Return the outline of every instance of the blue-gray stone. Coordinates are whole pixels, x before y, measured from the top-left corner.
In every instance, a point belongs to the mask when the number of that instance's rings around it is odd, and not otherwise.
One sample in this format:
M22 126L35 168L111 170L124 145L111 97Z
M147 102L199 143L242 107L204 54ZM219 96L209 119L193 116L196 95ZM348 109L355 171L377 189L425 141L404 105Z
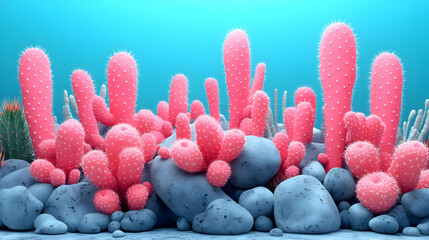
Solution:
M109 216L101 213L86 213L80 221L78 227L78 231L81 233L93 234L101 232L106 230L107 229L110 222L110 220Z
M218 199L213 201L209 204L204 212L199 214L195 216L192 222L192 229L197 232L206 234L227 235L240 234L249 232L252 229L254 222L252 215L244 208L232 200Z
M141 210L135 210L126 212L124 217L121 222L121 228L126 231L133 232L141 232L146 231L151 229L156 225L157 219L155 213L148 209L143 209Z
M30 171L30 167L25 167L8 174L4 177L0 179L0 189L11 188L15 187L16 186L23 186L27 188L38 182L31 176Z
M124 215L124 212L120 211L116 211L112 213L110 217L111 222L112 221L116 221L119 222L123 219Z
M246 142L239 156L230 163L232 173L229 182L234 186L241 189L248 189L259 186L265 185L277 172L280 167L281 161L279 152L272 141L268 139L254 136L246 136Z
M420 223L417 226L418 231L419 229L420 234L425 235L429 235L429 218L424 218L426 219L422 219Z
M313 137L312 142L319 143L323 143L323 140L321 134L321 130L317 129L318 128L313 128Z
M314 161L318 161L318 159L317 158L320 153L325 153L325 144L323 143L319 143L314 142L310 143L307 143L306 146L306 152L304 157L302 161L300 162L299 167L302 168L303 168L309 164Z
M229 124L224 115L220 114L220 124L223 131L227 131L229 128Z
M254 224L254 228L256 231L267 232L271 230L274 226L273 221L268 217L262 215L258 217L257 217Z
M302 171L302 175L307 175L312 176L316 178L321 182L323 183L324 179L326 175L325 169L323 167L318 161L313 161L304 167Z
M319 180L311 176L300 175L284 181L278 185L274 193L274 217L276 225L285 232L294 233L327 233L339 230L341 224L341 220L338 209L329 193Z
M28 189L22 186L18 186L8 189L4 189L0 190L0 221L9 228L13 230L30 230L34 229L34 219L42 213L43 207L43 203L40 201L29 192Z
M269 231L270 236L278 237L282 237L283 235L283 231L279 228L274 228Z
M350 214L348 210L343 210L340 212L341 222L341 228L343 229L347 229L351 228L350 219Z
M158 196L168 207L172 211L179 217L184 217L191 222L195 215L203 212L209 203L216 199L231 199L228 195L223 192L221 188L213 187L207 180L205 173L190 173L180 169L172 159L162 160L158 155L151 163L150 175L151 179L151 183L154 191Z
M36 197L38 199L44 204L46 204L47 201L50 196L54 190L55 188L52 184L44 183L37 183L28 188L28 189L32 195Z
M392 234L398 232L399 228L399 225L395 217L391 216L392 215L382 214L384 215L380 215L373 218L369 221L369 225L370 229L376 232L381 233L388 234Z
M416 217L421 218L429 217L429 188L423 188L425 189L420 189L416 190L406 193L402 196L401 203L404 208L410 213Z
M70 185L63 185L55 189L51 195L46 203L45 208L45 213L49 213L57 219L65 223L68 227L68 232L76 232L78 228L78 224L85 214L97 212L97 211L93 203L93 198L98 189L91 183L85 182L81 182L76 184Z
M53 235L62 234L66 233L68 229L66 224L56 219L52 215L44 213L40 215L35 219L34 223L35 229L36 227L35 233L42 234L46 234Z
M341 201L338 205L338 208L340 212L343 210L348 210L350 207L351 206L349 202L345 201Z
M399 225L399 231L403 230L405 227L409 227L410 226L410 222L406 211L404 207L401 205L395 205L395 206L391 208L387 214L393 216L397 221Z
M368 230L369 228L369 222L374 216L375 215L361 204L357 203L353 205L348 209L350 215L349 216L351 228L354 230Z
M2 167L0 167L0 179L13 172L23 168L29 167L30 165L27 161L19 159L9 159L4 161L4 166Z
M117 230L113 232L112 235L113 238L120 238L125 236L125 233L124 232L120 230Z
M334 200L338 202L351 199L355 194L356 183L351 173L345 169L339 168L332 168L326 175L323 183L325 187L329 192Z
M177 229L180 231L186 231L191 230L191 223L186 219L182 217L180 217L177 221Z
M271 191L264 187L256 187L243 192L240 196L239 200L239 204L249 211L255 219L261 215L269 217L273 216L273 207L274 197Z
M234 199L238 201L241 195L245 190L241 189L236 189L238 190L234 191Z
M111 233L115 232L116 230L120 230L121 226L120 228L120 222L118 221L111 221L108 226L108 231Z
M411 236L420 236L420 234L419 230L415 227L407 227L403 229L402 232L404 235Z

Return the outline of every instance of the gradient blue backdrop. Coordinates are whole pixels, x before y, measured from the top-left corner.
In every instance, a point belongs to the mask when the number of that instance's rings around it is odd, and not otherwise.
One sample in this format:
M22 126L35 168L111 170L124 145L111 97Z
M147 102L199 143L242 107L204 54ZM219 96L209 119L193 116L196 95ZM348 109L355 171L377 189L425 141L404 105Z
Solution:
M21 52L28 46L39 46L45 49L50 57L54 83L54 113L62 120L62 93L64 89L72 92L70 76L74 69L83 68L92 75L97 91L102 83L106 83L106 66L108 59L116 50L127 50L133 54L139 66L138 108L148 108L155 111L157 102L168 99L169 84L174 73L183 73L188 77L190 87L189 100L200 99L207 106L203 80L212 76L220 82L221 111L227 115L228 103L222 59L222 43L229 30L239 27L246 30L250 39L252 71L258 62L266 62L267 68L264 90L272 96L275 88L289 91L288 105L293 104L292 92L302 85L313 87L317 95L318 107L317 124L320 124L320 110L323 100L322 90L318 76L318 42L324 26L334 20L341 20L351 24L358 39L358 61L359 69L353 95L353 110L369 113L369 73L372 60L378 52L385 50L396 52L403 61L406 79L403 94L402 121L406 118L411 109L423 107L429 85L428 55L429 51L429 1L193 1L42 1L0 0L0 98L11 97L20 97L17 68Z

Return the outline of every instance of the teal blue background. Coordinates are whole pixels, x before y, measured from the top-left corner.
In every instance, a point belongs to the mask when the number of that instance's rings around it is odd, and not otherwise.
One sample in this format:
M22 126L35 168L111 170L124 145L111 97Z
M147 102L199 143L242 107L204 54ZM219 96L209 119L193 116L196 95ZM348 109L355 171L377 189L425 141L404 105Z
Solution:
M21 53L27 46L41 46L50 56L54 85L54 113L62 120L62 93L64 89L72 92L70 76L74 69L83 68L92 75L97 91L102 83L106 83L106 66L109 58L115 51L122 50L130 51L137 61L139 75L138 108L148 108L154 111L159 100L168 100L169 83L174 74L183 73L189 78L189 100L200 99L207 108L204 81L207 77L215 77L220 84L221 112L227 115L228 105L222 54L223 41L229 31L238 27L246 30L250 39L251 51L252 75L257 62L265 62L267 67L264 89L272 97L275 88L288 91L288 105L293 104L293 93L299 86L310 86L316 91L318 104L317 126L321 122L320 111L323 100L322 90L318 76L318 44L323 27L333 21L339 20L351 24L358 40L358 72L353 95L353 110L369 113L369 73L372 60L381 51L395 51L402 60L406 79L403 91L403 107L401 120L405 119L412 108L422 108L428 95L429 79L429 1L192 1L42 1L0 0L0 98L20 97L20 88L18 82L18 61Z

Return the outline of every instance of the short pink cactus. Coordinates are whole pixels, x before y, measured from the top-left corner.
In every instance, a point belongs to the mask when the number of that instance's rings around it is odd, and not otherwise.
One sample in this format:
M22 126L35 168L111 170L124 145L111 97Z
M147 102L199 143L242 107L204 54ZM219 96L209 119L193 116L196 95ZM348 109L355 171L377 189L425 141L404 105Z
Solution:
M248 104L252 104L254 95L258 91L262 91L263 89L264 80L265 74L266 66L264 63L261 63L257 64L254 77L250 91Z
M168 148L164 147L161 147L158 152L159 156L163 159L167 159L171 158L171 152Z
M329 162L326 167L327 172L331 169L337 167L342 167L342 157L345 147L346 130L343 121L344 115L350 110L352 97L353 88L356 76L356 44L352 30L346 24L337 22L332 24L326 28L322 36L319 52L320 66L320 77L324 93L325 106L326 140L326 153L329 159Z
M200 172L205 170L207 166L199 149L197 145L191 141L187 139L180 139L173 144L171 151L171 155L173 159L178 166L180 168L188 172Z
M174 127L177 116L181 113L187 113L188 105L188 90L187 79L183 74L179 74L174 76L170 87L169 106L169 120Z
M216 187L221 187L225 185L229 178L231 174L231 169L228 163L225 162L220 160L216 160L211 163L207 170L207 179L211 185L212 185Z
M289 166L285 171L285 175L284 173L285 179L288 179L299 175L300 174L300 170L297 166L291 165L293 166Z
M110 189L102 189L104 190L100 190L95 194L94 199L94 204L97 210L110 216L113 212L121 210L119 197L116 192Z
M288 150L288 156L285 162L282 166L282 171L285 171L288 167L293 166L298 166L304 157L305 155L305 146L300 142L293 141L289 143Z
M200 116L195 123L196 135L197 140L197 144L207 165L207 166L213 161L217 159L218 152L220 151L222 145L222 141L224 136L223 132L220 126L213 118L206 116Z
M134 185L128 189L127 194L128 205L130 210L139 210L144 208L150 195L149 189L144 185L142 184L136 184Z
M205 115L205 109L202 103L198 100L194 100L191 105L191 119L196 120L199 116L204 115Z
M40 153L39 146L43 141L55 139L55 134L54 123L52 113L52 80L51 75L50 62L46 54L40 48L29 48L22 54L19 65L19 80L21 88L23 106L25 113L25 117L29 127L29 131L36 157L41 158L45 158L45 156Z
M371 115L367 117L362 113L356 113L350 111L345 114L344 118L344 122L346 126L349 137L349 144L358 141L368 141L378 148L380 144L381 138L385 130L385 126L379 117L375 115Z
M301 102L296 106L295 115L293 126L294 130L293 131L293 136L292 141L300 142L304 144L312 142L313 134L313 128L315 121L315 110L309 102Z
M206 92L209 105L210 116L216 120L218 122L220 122L219 101L219 92L218 85L217 81L213 78L207 78L205 84Z
M355 177L361 178L365 175L379 170L379 160L378 156L377 149L374 145L369 142L362 141L358 141L348 146L345 152L345 160L348 166Z
M295 92L295 106L297 106L301 103L303 102L307 102L310 103L313 109L316 109L316 97L313 90L311 88L307 87L299 87Z
M66 182L66 176L63 170L57 168L53 170L50 175L50 181L53 186L57 187L65 184Z
M220 151L218 152L217 159L220 159L228 163L238 157L245 144L245 136L243 132L239 130L235 129L232 129L225 134L223 139L222 142Z
M283 166L283 165L286 160L288 156L288 153L289 139L287 134L283 132L278 132L274 137L272 141L274 141L273 142L280 154L281 160L281 166ZM279 170L280 172L280 169Z
M294 107L289 107L288 109L287 107L284 113L284 120L286 131L286 132L290 137L294 136L294 127L296 108Z
M191 130L189 120L186 114L185 113L181 113L177 116L176 121L176 135L177 139L186 139L190 140L191 138Z
M429 188L429 169L427 169L422 171L421 170L419 182L418 183L415 189Z
M376 115L382 120L386 127L380 143L380 152L382 153L393 154L395 145L397 130L400 118L402 90L403 83L402 68L400 61L396 55L386 52L378 55L373 63L371 74L371 114ZM381 161L381 169L386 171L390 164L390 162Z
M254 94L253 101L252 114L251 119L246 118L242 121L240 125L240 129L247 135L252 135L260 137L263 137L266 126L266 116L268 111L269 105L269 99L267 95L262 91L258 91Z
M51 171L55 170L55 166L50 162L42 159L36 159L38 160L33 161L31 165L30 166L30 173L35 179L41 183L50 183L51 178L50 177Z
M426 166L427 161L428 157L428 150L424 144L417 141L408 141L396 147L393 155L393 159L391 164L388 170L388 173L395 178L397 182L402 194L406 193L415 189L419 181L421 172Z
M134 116L133 122L133 126L137 129L140 134L149 133L156 130L157 126L156 125L156 116L149 110L144 109L139 111L139 113ZM160 123L163 124L163 121ZM162 125L161 124L161 127L162 129Z
M157 115L162 119L165 121L168 121L169 117L169 107L168 103L164 101L160 101L158 104L157 109Z
M398 196L399 192L399 188L395 179L389 175L383 172L376 172L365 175L357 184L356 189L357 196L362 205L364 206L374 213L379 214L388 210L394 205Z

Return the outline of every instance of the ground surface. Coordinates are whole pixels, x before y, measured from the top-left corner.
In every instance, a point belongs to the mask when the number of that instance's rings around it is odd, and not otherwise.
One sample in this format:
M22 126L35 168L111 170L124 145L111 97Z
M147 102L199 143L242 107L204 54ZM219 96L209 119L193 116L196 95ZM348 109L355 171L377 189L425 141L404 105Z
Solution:
M348 230L341 230L338 232L328 234L318 235L284 234L282 238L278 237L271 237L268 233L256 232L251 232L246 234L234 236L218 236L198 234L191 231L182 232L172 228L170 229L156 229L151 231L139 233L126 233L125 237L118 239L134 239L138 240L145 239L179 239L188 240L223 239L231 239L235 240L248 239L281 239L304 240L339 240L345 239L368 240L392 240L396 239L405 240L409 240L428 239L428 236L414 237L409 237L402 235L385 235L367 231L360 232ZM97 234L91 234L69 233L62 235L53 236L36 234L33 232L0 231L0 240L33 240L50 239L73 240L98 240L113 239L111 234L106 232Z

